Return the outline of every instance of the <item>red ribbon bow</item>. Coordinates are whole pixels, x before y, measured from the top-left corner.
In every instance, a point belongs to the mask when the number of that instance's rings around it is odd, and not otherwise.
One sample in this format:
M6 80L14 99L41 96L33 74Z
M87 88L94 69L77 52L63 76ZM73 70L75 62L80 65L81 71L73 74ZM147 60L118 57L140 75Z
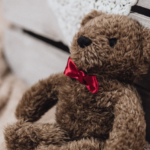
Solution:
M97 79L95 75L86 75L82 70L78 70L78 69L75 64L71 59L70 57L69 57L67 65L65 70L64 73L66 76L77 79L80 83L85 84L85 85L88 89L89 91L93 93L97 93L99 89L99 87Z

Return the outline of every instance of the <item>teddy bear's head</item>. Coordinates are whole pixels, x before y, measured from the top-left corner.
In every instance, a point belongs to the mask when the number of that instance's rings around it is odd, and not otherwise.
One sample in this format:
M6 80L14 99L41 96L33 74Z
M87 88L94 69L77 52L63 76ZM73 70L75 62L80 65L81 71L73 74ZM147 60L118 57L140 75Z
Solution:
M116 78L120 80L131 81L139 77L143 74L147 73L149 65L150 59L150 30L146 28L141 25L136 21L125 16L115 15L109 15L101 12L93 11L85 16L82 21L81 26L77 34L74 36L70 50L71 54L71 58L79 69L84 71L88 74L103 74L112 78Z

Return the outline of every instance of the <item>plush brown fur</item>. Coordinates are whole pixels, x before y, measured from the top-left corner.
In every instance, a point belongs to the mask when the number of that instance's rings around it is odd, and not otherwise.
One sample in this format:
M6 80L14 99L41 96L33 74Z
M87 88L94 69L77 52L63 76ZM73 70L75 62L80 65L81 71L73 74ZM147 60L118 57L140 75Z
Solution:
M77 80L69 78L61 73L53 75L46 79L41 81L30 88L23 96L17 108L16 113L17 118L24 121L20 121L16 124L8 126L5 131L5 137L8 150L32 150L30 149L40 150L97 150L101 149L106 150L143 150L145 143L145 131L146 125L140 97L132 85L133 81L137 79L147 72L150 59L150 31L142 26L136 21L124 16L114 15L107 15L100 12L93 11L85 17L82 22L78 33L74 37L70 51L71 53L71 58L77 66L78 68L83 70L88 74L96 75L99 83L99 92L96 94L89 92L85 85L81 84ZM56 119L56 124L33 124L32 122L36 121L49 109L55 105L57 102ZM77 42L78 37L82 35L85 36L92 40L92 44L84 48L80 47ZM109 38L117 38L117 44L112 48L109 44Z

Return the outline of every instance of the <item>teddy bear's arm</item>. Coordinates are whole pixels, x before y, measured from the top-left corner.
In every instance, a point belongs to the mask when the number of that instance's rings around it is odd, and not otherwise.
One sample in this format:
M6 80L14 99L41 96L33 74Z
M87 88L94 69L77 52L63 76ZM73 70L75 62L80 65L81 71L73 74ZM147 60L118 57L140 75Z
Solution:
M39 119L46 111L52 107L57 103L58 97L59 88L61 85L61 81L64 81L65 83L66 76L62 74L64 73L60 73L58 74L52 75L48 78L44 80L39 81L37 84L33 85L30 89L25 92L22 98L17 107L16 112L16 117L19 119L21 119L29 121L35 121Z
M110 134L109 133L109 138L106 142L106 144L104 150L119 150L123 149L130 150L143 150L145 143L145 131L146 126L144 117L144 113L139 100L135 93L131 92L133 91L126 90L125 95L122 97L120 99L116 105L115 106L115 117L114 121L113 128Z

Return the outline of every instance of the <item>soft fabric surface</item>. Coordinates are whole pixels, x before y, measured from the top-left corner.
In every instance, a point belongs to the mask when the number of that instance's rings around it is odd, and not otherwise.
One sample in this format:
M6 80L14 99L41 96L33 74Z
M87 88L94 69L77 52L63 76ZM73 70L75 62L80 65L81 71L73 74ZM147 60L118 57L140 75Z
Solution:
M4 139L3 134L4 126L5 126L9 123L15 122L16 120L14 114L15 109L17 104L23 93L27 88L27 85L21 81L21 80L16 77L9 71L8 70L7 66L3 58L2 54L2 50L0 50L0 73L1 71L0 78L0 148L2 143L3 147L4 145Z
M57 17L58 22L61 30L64 36L64 38L65 44L70 45L71 43L71 41L74 35L77 31L79 29L82 18L92 10L96 10L114 14L127 15L130 13L131 6L135 5L137 1L138 0L81 0L48 0L50 8L52 9L54 13Z
M4 128L9 124L11 124L17 121L17 120L14 114L15 112L16 107L18 103L21 98L23 93L27 90L28 86L27 84L22 81L10 72L4 60L2 53L2 49L0 49L0 88L0 150L6 150L4 138L3 131L4 133ZM46 122L50 123L54 122L54 117L55 107L54 107L41 118L38 122L41 122L46 123Z

